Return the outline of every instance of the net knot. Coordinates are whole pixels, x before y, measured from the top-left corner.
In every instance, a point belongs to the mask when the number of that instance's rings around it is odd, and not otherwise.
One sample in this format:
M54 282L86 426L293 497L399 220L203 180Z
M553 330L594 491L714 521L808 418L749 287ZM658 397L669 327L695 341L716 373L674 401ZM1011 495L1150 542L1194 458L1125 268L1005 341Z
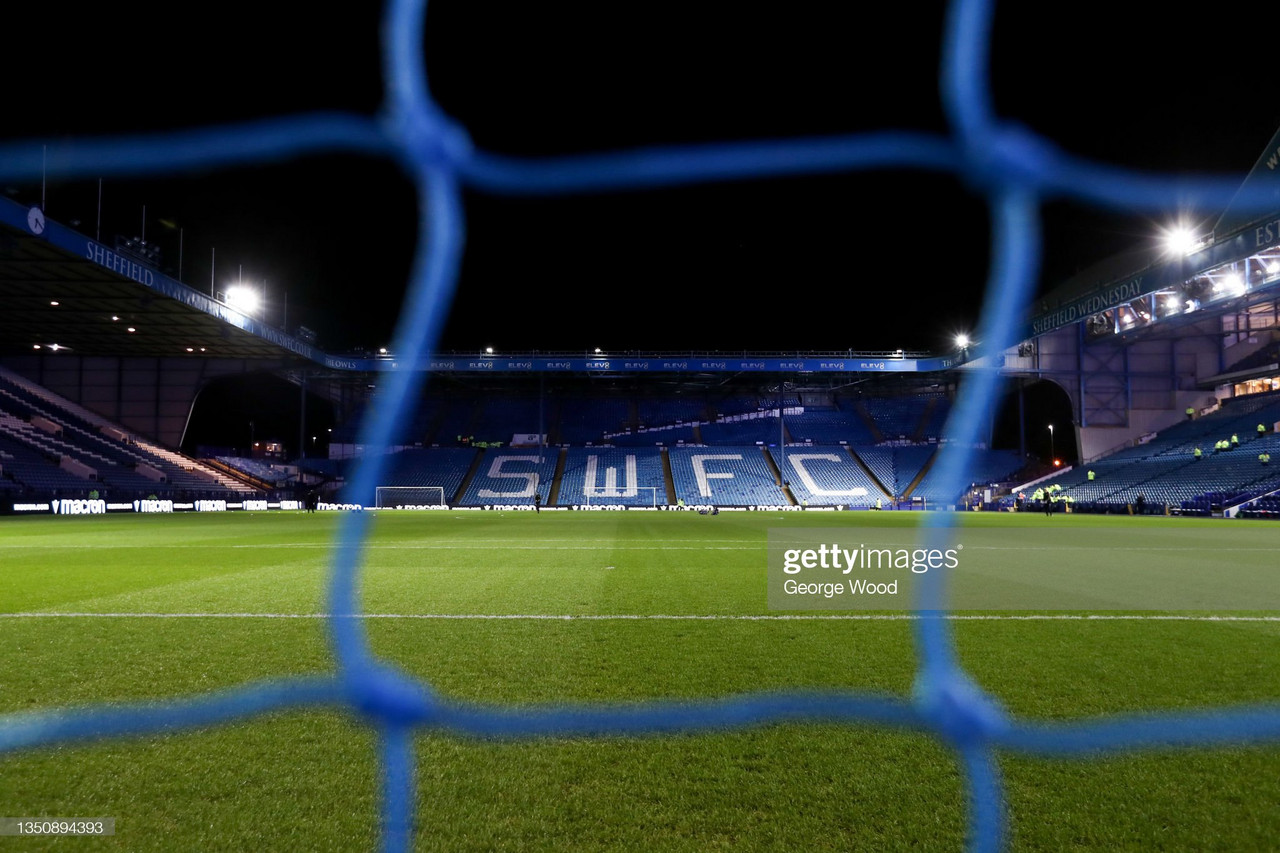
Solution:
M399 725L421 724L431 718L436 708L435 696L429 689L398 669L379 663L370 663L366 668L349 670L346 677L347 692L350 703L363 716L379 721Z
M978 189L983 191L1013 187L1036 189L1044 185L1048 176L1055 171L1061 155L1059 149L1029 128L1013 122L1006 122L992 128L978 138L970 140L965 152L968 180Z
M452 171L458 171L461 165L470 159L474 150L473 142L465 127L442 112L434 109L399 109L385 116L384 123L388 133L401 150L401 156L416 167L443 167Z
M913 692L915 704L920 713L938 732L955 745L962 746L984 742L1008 728L1007 717L999 704L959 671L950 671L940 674L924 674L918 679Z

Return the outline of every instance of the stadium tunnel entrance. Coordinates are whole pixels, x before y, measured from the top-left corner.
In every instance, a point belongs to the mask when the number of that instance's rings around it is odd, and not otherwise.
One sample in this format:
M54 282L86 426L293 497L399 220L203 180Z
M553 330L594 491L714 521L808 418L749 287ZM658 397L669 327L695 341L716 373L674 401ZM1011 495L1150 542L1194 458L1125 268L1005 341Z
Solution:
M1056 382L1048 379L1028 380L1018 379L1003 396L997 413L992 446L1018 448L1024 457L1029 455L1052 467L1056 458L1064 468L1079 462L1079 441L1072 402L1066 390Z
M193 404L180 450L190 456L237 455L260 457L277 453L284 459L307 457L327 458L330 432L336 421L333 403L296 381L268 371L216 378L199 391Z

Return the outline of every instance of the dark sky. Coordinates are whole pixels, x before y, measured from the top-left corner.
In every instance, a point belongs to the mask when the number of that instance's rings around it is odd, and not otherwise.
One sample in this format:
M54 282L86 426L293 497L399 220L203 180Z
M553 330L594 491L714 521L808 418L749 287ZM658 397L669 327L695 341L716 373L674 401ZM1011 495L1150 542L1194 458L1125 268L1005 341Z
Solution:
M953 177L897 172L749 182L613 195L508 199L468 192L468 244L459 291L441 349L847 349L942 348L951 333L974 325L987 266L986 207ZM445 109L468 126L477 145L507 154L546 155L660 144L902 129L944 132L937 82L944 4L559 4L436 2L428 13L428 67L434 92ZM76 134L163 129L323 109L375 114L381 99L377 14L336 7L314 10L270 0L186 7L169 3L69 10L47 3L6 24L4 135L54 141ZM1168 3L1083 1L1066 5L998 4L993 67L998 112L1049 136L1073 152L1139 169L1245 175L1280 122L1280 102L1268 98L1272 73L1256 4L1221 3L1182 17ZM373 348L388 342L409 266L415 228L412 189L392 164L353 157L313 157L290 163L173 177L105 182L102 239L142 230L166 249L166 264L176 269L180 226L183 280L207 291L215 249L219 290L238 275L267 284L273 319L315 328L325 349ZM1047 257L1041 291L1107 254L1148 240L1161 217L1102 214L1055 202L1046 209ZM47 190L47 215L94 234L97 182L51 180ZM25 202L38 201L39 186L4 187Z

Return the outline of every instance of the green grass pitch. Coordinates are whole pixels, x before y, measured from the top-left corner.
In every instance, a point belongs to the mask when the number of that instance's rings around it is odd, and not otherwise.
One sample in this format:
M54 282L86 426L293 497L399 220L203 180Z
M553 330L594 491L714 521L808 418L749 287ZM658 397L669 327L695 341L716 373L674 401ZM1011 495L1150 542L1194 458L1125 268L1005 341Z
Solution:
M911 622L900 619L743 619L765 615L766 538L770 528L913 525L916 514L686 513L436 513L380 515L366 553L361 597L374 650L456 698L497 704L711 697L773 689L835 688L909 695L916 665ZM417 739L418 792L416 849L450 851L961 850L965 842L965 794L954 754L930 735L869 726L786 724L712 735L485 742L423 731ZM323 621L309 616L323 612L327 554L338 524L334 515L253 514L4 519L0 527L0 713L183 696L275 676L330 672L333 666ZM0 756L0 816L116 817L116 836L47 840L0 838L0 851L49 849L154 851L367 850L377 847L377 772L372 731L340 710L307 710L255 718L205 730L40 749ZM1138 711L1185 710L1280 698L1280 621L960 619L951 624L960 660L981 686L1019 717L1059 721ZM1002 754L1012 850L1276 850L1280 836L1280 746L1142 752L1058 761ZM1225 564L1273 568L1277 527L1253 522L973 514L963 521L1012 542L1007 559L1024 583L1075 547L1108 548L1117 583L1167 582L1203 582ZM655 615L716 619L552 619L483 617ZM1280 578L1254 571L1262 601Z

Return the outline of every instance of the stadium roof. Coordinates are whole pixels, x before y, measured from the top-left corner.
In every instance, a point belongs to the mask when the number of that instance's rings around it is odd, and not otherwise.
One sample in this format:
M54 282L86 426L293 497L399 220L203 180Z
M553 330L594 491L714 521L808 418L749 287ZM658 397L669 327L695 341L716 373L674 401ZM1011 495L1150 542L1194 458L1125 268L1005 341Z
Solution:
M101 245L52 222L36 222L40 235L31 227L16 227L15 215L39 217L7 200L0 204L0 298L5 309L0 312L0 350L7 355L37 351L70 351L80 355L164 357L196 356L285 360L299 358L290 349L203 309L194 299L176 299L156 289L155 273L124 252L109 252ZM71 240L85 245L78 255ZM95 246L102 251L96 261L92 256Z
M311 363L342 371L381 371L398 367L394 355L333 355L169 277L150 266L143 247L129 242L112 248L45 217L40 210L0 198L0 295L7 310L0 312L0 352L9 355L66 351L88 356L209 357L261 359L283 363ZM577 352L435 354L424 358L417 369L454 373L543 372L638 373L922 373L954 368L966 360L963 353L939 355L904 351L611 353Z

